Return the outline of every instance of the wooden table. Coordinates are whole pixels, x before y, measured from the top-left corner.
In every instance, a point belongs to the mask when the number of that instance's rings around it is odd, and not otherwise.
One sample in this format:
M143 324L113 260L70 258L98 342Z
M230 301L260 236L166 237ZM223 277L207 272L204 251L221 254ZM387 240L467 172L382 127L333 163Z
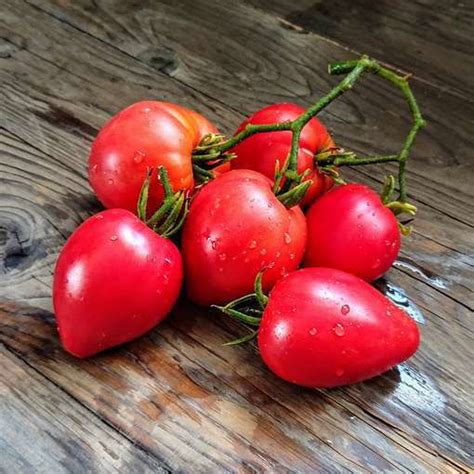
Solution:
M464 472L473 467L473 284L473 76L473 3L448 1L368 1L162 0L2 0L0 20L1 135L0 148L0 471L5 472L225 472L322 472L369 471ZM244 333L241 327L182 301L167 322L139 340L86 361L75 360L61 350L51 309L51 277L58 251L76 226L100 208L87 183L86 162L91 141L107 118L132 102L146 98L174 101L200 111L230 134L245 115L271 102L292 101L309 106L338 80L325 74L327 62L357 57L362 52L414 74L412 85L429 124L417 142L410 165L409 192L420 213L412 237L404 239L399 262L387 275L388 288L414 311L423 313L422 346L414 358L389 373L365 383L334 390L304 390L282 382L265 369L254 346L224 347L222 343ZM397 151L410 122L407 107L397 90L378 80L367 78L321 115L339 143L363 153ZM379 187L388 166L347 171L348 178Z

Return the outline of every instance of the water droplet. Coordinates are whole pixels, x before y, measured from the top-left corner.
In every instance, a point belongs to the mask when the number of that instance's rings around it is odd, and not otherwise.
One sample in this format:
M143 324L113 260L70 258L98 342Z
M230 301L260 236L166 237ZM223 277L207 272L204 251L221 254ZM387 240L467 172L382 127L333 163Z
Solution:
M281 256L281 252L277 251L279 252L276 252L275 257L278 258Z
M149 113L151 110L152 109L148 107L147 106L144 110L145 113Z
M265 255L267 252L267 250L266 249L262 249L260 252L261 255Z
M280 273L283 277L287 272L286 268L284 267L283 266L280 272Z
M380 259L378 257L371 266L371 269L375 269L379 267L381 263Z
M134 163L138 164L141 163L144 159L146 155L142 150L139 150L134 153L133 158Z
M289 256L290 260L294 260L295 258L295 254L294 253L290 253Z
M114 185L114 180L111 178L108 179L108 184L112 185L113 183Z
M97 173L98 169L98 165L96 164L92 166L91 170L93 173Z
M219 256L218 256L221 261L225 261L227 257L225 253L220 253Z
M250 260L247 256L244 260L245 263L248 263Z
M317 329L314 327L309 330L309 335L311 336L315 336L317 333Z
M252 240L249 245L250 250L251 249L255 249L257 245L257 242L254 240Z
M168 265L169 265L173 262L172 261L169 257L165 257L164 259L164 263Z
M290 235L289 233L285 233L284 238L284 240L286 244L290 244L292 240Z
M219 272L223 272L224 270L221 266L218 270Z
M338 377L340 377L344 375L344 369L340 368L338 369L336 369L335 374Z
M103 219L103 215L99 214L94 217L99 220Z
M341 307L341 312L343 315L347 315L350 311L350 307L346 304Z
M110 238L111 241L116 241L118 239L117 235L112 235Z
M345 335L345 331L344 326L340 323L338 323L333 327L333 331L336 336L341 337Z

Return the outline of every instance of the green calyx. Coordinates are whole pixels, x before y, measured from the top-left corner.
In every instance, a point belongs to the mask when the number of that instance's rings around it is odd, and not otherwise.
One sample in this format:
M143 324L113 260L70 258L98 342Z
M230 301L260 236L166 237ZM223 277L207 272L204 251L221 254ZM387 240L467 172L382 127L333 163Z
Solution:
M244 336L226 343L223 345L237 345L254 339L257 335L263 313L268 301L268 296L265 295L262 288L262 282L263 270L257 274L254 285L254 293L249 294L232 301L224 306L213 305L212 307L233 318L244 323L249 326L258 328L252 330L250 334Z
M192 159L194 177L195 177L198 183L204 183L212 179L214 179L215 175L213 170L219 166L235 158L237 156L230 152L220 152L217 148L226 138L222 135L210 133L204 136L197 147L193 150Z
M183 224L187 214L189 201L184 190L174 193L171 187L167 171L165 167L162 166L158 168L158 180L162 185L164 192L164 197L161 206L155 211L151 217L147 219L147 207L149 195L149 190L153 174L153 170L149 169L146 177L141 189L137 205L137 214L140 220L144 222L154 231L164 237L170 237L180 230Z
M405 201L397 200L392 200L392 197L395 191L395 180L394 176L390 175L387 177L380 195L383 204L392 211L395 216L398 216L402 214L407 214L412 217L416 216L417 207ZM398 221L399 230L403 236L409 236L412 230L412 225L406 225L408 222L403 223Z

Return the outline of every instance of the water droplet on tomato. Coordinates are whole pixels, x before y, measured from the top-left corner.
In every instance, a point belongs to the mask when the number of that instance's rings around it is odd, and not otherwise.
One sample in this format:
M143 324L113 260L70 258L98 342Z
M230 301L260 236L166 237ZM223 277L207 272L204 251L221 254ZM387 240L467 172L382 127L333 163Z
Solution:
M338 377L342 377L340 376L344 375L344 371L345 373L344 369L339 368L341 369L336 369L335 374Z
M245 263L248 263L250 260L247 256L244 260Z
M164 263L168 265L169 265L173 262L172 261L169 257L165 257L164 259Z
M94 217L99 220L103 219L103 215L99 214Z
M281 256L281 252L277 251L279 252L276 252L275 257L278 258Z
M371 269L375 269L379 267L381 262L380 259L377 258L374 262L371 267Z
M92 166L91 170L93 173L97 173L98 169L98 165L96 164Z
M294 260L295 258L295 254L294 253L290 253L289 256L290 260Z
M114 185L114 180L111 178L108 179L108 184L112 185L113 183Z
M314 327L309 330L309 335L311 336L315 336L317 333L317 329Z
M257 245L257 242L254 240L252 240L249 245L250 250L251 249L255 249Z
M289 233L285 233L284 238L284 240L286 244L290 244L292 240L290 235Z
M144 159L146 155L142 150L139 150L134 153L133 158L134 163L138 164L142 162L143 162Z
M341 307L341 312L343 315L347 315L350 311L350 309L349 305L346 304Z
M145 113L149 113L151 110L152 109L148 107L147 106L144 110Z
M283 276L286 275L287 271L285 267L282 267L281 272L280 270L280 274Z
M223 272L224 270L221 266L218 270L219 272Z
M225 253L220 253L219 256L218 256L221 261L225 261L227 257Z
M345 331L344 326L340 323L338 323L333 327L333 331L336 336L341 337L345 335Z
M267 252L267 250L266 249L262 249L260 252L261 255L265 255Z
M118 239L117 235L112 235L111 237L110 235L110 240L112 241L116 241Z

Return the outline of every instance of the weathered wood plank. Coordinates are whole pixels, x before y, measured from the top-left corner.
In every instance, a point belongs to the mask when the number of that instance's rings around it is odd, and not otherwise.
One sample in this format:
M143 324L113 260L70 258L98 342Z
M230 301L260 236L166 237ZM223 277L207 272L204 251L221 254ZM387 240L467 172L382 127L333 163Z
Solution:
M3 375L0 380L0 471L5 473L52 472L58 473L85 472L170 472L165 464L146 453L69 396L39 373L0 345L0 371Z
M464 308L435 291L429 291L423 283L408 278L400 272L394 271L390 278L396 285L402 285L424 312L432 308L443 308L441 312L430 314L423 332L423 348L413 363L402 371L399 380L388 374L389 394L377 384L363 385L363 395L355 388L341 391L334 401L332 393L317 396L319 410L328 403L335 404L330 417L306 417L317 408L311 403L299 422L308 419L302 427L294 427L290 438L308 437L306 430L319 430L312 436L319 436L325 431L329 440L336 438L340 444L338 451L344 443L350 444L354 453L362 453L380 468L387 462L420 467L425 461L412 461L406 449L410 451L406 436L414 437L420 445L422 452L427 449L438 449L461 457L469 444L469 401L466 397L471 391L467 381L462 382L462 375L469 364L469 346L472 335L468 322L472 315ZM58 175L58 182L52 190L38 185L47 182L48 157L15 139L5 132L1 155L8 151L8 162L15 168L28 157L34 162L44 164L36 167L37 177L34 181L6 189L16 201L44 204L34 207L29 203L27 207L32 215L45 217L36 219L30 232L41 241L49 243L43 255L33 246L23 249L25 256L17 259L21 264L16 267L7 247L7 273L3 279L8 289L0 296L50 310L50 281L52 268L56 255L64 239L60 232L70 233L77 223L72 220L58 220L58 216L68 215L69 201L63 202L62 193L67 177ZM152 428L151 422L137 435L131 416L137 408L133 396L127 393L131 384L138 393L141 386L155 386L132 362L128 362L126 374L119 375L128 379L128 385L119 387L127 394L117 394L116 375L104 378L103 371L110 371L111 358L98 358L92 365L95 369L79 393L74 381L85 366L65 356L57 346L57 338L52 319L41 320L43 313L33 309L25 309L2 317L1 340L21 353L32 364L36 364L41 345L46 347L48 363L54 365L55 381L94 410L98 409L91 387L99 382L94 377L100 377L100 390L108 392L107 407L100 405L99 413L146 445L154 454L168 458L169 453L145 442ZM199 366L185 373L199 378L193 382L217 385L223 398L236 397L232 390L244 390L244 394L250 389L242 379L243 388L236 385L232 371L236 369L242 378L246 371L253 373L255 365L259 364L259 372L251 377L251 383L259 385L257 379L268 380L268 373L262 368L255 354L249 355L248 349L236 351L220 348L220 343L233 337L228 328L216 326L214 322L215 315L207 315L195 309L184 307L178 320L179 337L170 329L160 328L155 337L159 339L163 337L185 354L189 361L200 360L214 376L200 374ZM289 405L288 411L268 413L267 407L257 417L271 425L275 419L287 420L291 425L301 403L299 390L280 383L272 376L272 385L265 387L266 396L280 397L279 404ZM143 340L136 342L133 360L171 360L175 354L172 347L165 350L173 353L156 352ZM433 416L414 426L410 422L415 401L415 409L430 413L432 402L437 409L450 409L449 418ZM351 428L340 426L334 420L348 416L337 411L349 405L360 421ZM379 459L380 445L387 446L402 443L402 453L391 454L390 461ZM8 236L21 235L31 220L20 216L15 217L15 233L9 229ZM160 385L183 375L177 370L160 372ZM398 436L376 421L380 417L398 428ZM112 413L124 405L132 407L128 416L118 417ZM355 444L352 433L363 436L365 448ZM442 365L435 370L430 364L430 360L443 360ZM77 208L81 206L83 192L79 189L76 196ZM185 460L197 455L195 452L179 453ZM358 400L371 400L371 404L362 409ZM178 397L183 386L175 380L174 385ZM455 443L446 435L454 431L458 434ZM226 428L231 432L238 431L239 427L232 424ZM260 456L267 452L268 445L262 443ZM220 449L212 445L207 447L213 454ZM173 433L178 429L174 423L167 428ZM329 461L317 458L315 466ZM208 432L213 433L217 428L206 425ZM290 461L286 459L276 463L284 466ZM165 390L161 385L153 389L159 392ZM309 454L300 452L300 456L314 458ZM175 458L173 466L179 466L180 461ZM55 349L52 354L47 351L52 345ZM345 460L338 460L338 464L345 465ZM174 417L185 416L179 411ZM415 451L414 456L426 456ZM353 401L354 391L359 398ZM39 370L44 371L45 367L41 364ZM207 413L202 406L202 416ZM181 408L187 413L191 408ZM356 462L361 463L361 459L356 456ZM232 376L228 381L227 372ZM71 372L71 364L76 368ZM199 382L203 376L205 382ZM425 407L419 405L426 402Z
M370 470L461 471L473 462L472 446L472 383L466 379L472 350L472 314L465 305L472 292L469 251L472 246L468 225L445 215L458 203L442 200L451 192L462 202L468 194L450 189L442 196L434 183L420 206L419 234L405 244L405 257L418 260L420 254L428 275L411 278L398 269L389 273L391 281L407 290L428 318L423 330L423 347L416 357L398 371L359 386L328 392L303 391L277 380L266 371L254 352L246 348L221 348L220 343L241 331L200 310L181 304L174 319L150 335L126 347L83 363L68 357L59 348L52 318L34 307L50 310L50 282L52 266L60 245L79 221L98 208L85 181L85 156L94 133L107 117L128 103L164 91L165 97L202 110L207 99L205 113L229 129L241 119L239 111L252 106L252 92L233 101L230 93L216 87L216 95L226 106L192 90L200 88L212 92L199 77L189 87L166 75L170 69L157 73L144 59L139 60L85 34L24 5L12 2L2 32L11 56L2 58L2 124L6 128L0 141L0 177L5 195L0 208L4 270L0 298L19 301L29 307L10 305L0 317L0 340L69 393L130 436L157 457L165 457L173 469L185 468L190 461L196 469L292 469ZM211 39L215 44L218 31L205 37L201 66L204 71L219 72L219 62L208 59ZM268 41L251 33L260 20L264 26L270 19L265 15L250 21L248 43ZM242 41L244 28L241 12L235 13L235 41ZM176 29L192 28L189 13ZM370 171L352 175L373 183ZM447 288L438 288L433 277L445 278ZM199 66L187 49L186 64ZM354 105L353 116L360 129L359 109ZM277 46L286 55L284 45L285 33ZM415 192L428 186L421 178ZM354 132L352 140L365 150ZM269 92L262 91L253 107ZM387 92L376 87L379 99ZM272 22L266 33L273 35ZM233 62L228 71L239 69Z
M178 325L162 326L150 340L167 342L150 343L143 339L134 343L133 357L125 347L121 358L113 362L119 351L86 363L67 357L59 348L53 319L43 310L50 310L51 274L56 255L64 239L62 233L69 234L76 225L75 220L60 218L74 213L73 201L79 209L88 192L78 189L74 199L64 201L64 188L70 186L67 176L59 175L52 189L40 184L48 182L48 157L5 132L0 150L1 161L16 169L28 159L37 164L33 181L10 185L4 190L12 196L12 202L22 203L36 219L14 212L11 221L15 225L6 229L8 238L19 234L21 243L37 235L39 243L48 242L41 253L35 243L22 249L23 256L12 255L10 246L6 246L6 272L1 279L6 283L0 297L22 302L26 307L10 304L0 319L0 337L2 341L92 410L96 411L153 453L168 460L175 469L194 458L200 467L221 466L222 461L219 452L231 448L215 443L214 438L227 440L232 432L242 437L241 415L222 424L221 413L242 413L233 405L229 408L225 402L230 398L252 415L243 421L248 424L263 423L270 439L259 434L259 452L251 459L272 458L264 467L287 467L296 461L290 457L274 458L273 437L281 441L280 451L289 443L301 459L300 469L326 465L331 461L351 469L370 461L374 468L387 468L392 464L430 471L433 466L445 467L446 459L436 460L424 451L438 450L448 456L468 460L469 382L461 379L468 362L470 334L467 324L469 312L454 301L397 271L392 272L391 279L396 285L402 285L422 309L443 308L439 314L431 314L423 334L424 344L419 356L404 369L402 381L387 374L389 389L381 389L379 384L363 384L363 396L354 388L338 391L335 400L333 392L314 394L305 391L309 404L305 412L299 412L301 391L270 377L254 353L247 348L235 350L220 347L221 343L236 335L236 327L215 325L216 316L182 304L177 316ZM187 399L172 412L166 426L171 442L161 430L158 442L149 440L156 431L149 402L139 403L139 393L157 393L160 398L181 397L190 387L203 385L218 392L215 413L210 413L206 403L197 407ZM456 407L447 419L436 416L414 426L410 423L414 400L426 401L426 408L415 405L417 410L425 410L442 398L444 407ZM177 455L160 446L165 437L168 446L177 443L173 436L183 439ZM251 443L246 432L244 446L233 440L246 460L250 455L246 443ZM278 397L277 402L269 400L260 410L252 406L259 398ZM205 440L187 449L196 429ZM362 408L352 393L377 404ZM318 438L317 444L310 448L294 440L307 440ZM174 359L185 354L188 369L184 370ZM257 385L264 395L249 395L250 385ZM443 360L442 366L436 372L427 361ZM21 209L8 203L0 209L3 218L6 209ZM202 459L195 451L209 453L213 460ZM188 418L199 408L198 421ZM457 431L456 444L447 434ZM416 439L417 447L409 447L412 439ZM285 423L285 430L279 426L275 420ZM384 422L398 428L386 429ZM348 425L339 422L349 417ZM30 238L23 233L29 227ZM440 383L436 375L441 373L443 377ZM84 379L84 369L90 375ZM347 405L353 414L347 415ZM453 386L452 379L460 381ZM152 369L158 364L162 369Z
M163 69L172 77L224 102L235 110L250 113L260 106L277 101L295 101L304 104L312 103L337 80L325 74L327 62L346 58L351 52L317 35L303 35L283 27L276 17L239 2L224 1L140 2L140 9L131 1L127 2L112 0L97 2L82 0L65 9L55 0L30 0L39 7L46 10L57 18L93 35L162 72L162 57L166 56L173 65ZM473 174L473 166L468 157L472 146L471 130L474 105L428 84L415 81L414 88L429 124L417 143L410 167L413 177L411 182L413 194L428 203L434 202L447 213L473 226L469 199L474 194L464 177ZM324 117L339 142L364 153L384 152L397 150L408 126L406 105L398 92L379 81L372 80L357 87L354 93L333 104ZM443 114L439 113L439 103L443 103Z
M395 469L401 470L454 472L466 469L461 462L452 460L430 446L433 440L418 441L407 436L404 424L398 424L396 411L410 403L405 412L407 424L413 416L414 401L418 401L416 409L429 413L436 398L444 396L444 392L410 365L404 366L402 375L393 372L368 384L337 391L321 392L300 389L278 380L264 369L256 353L246 348L233 349L221 347L222 337L233 337L234 331L214 324L215 316L186 306L182 307L171 321L141 340L88 361L79 361L66 356L58 346L53 322L31 308L26 311L12 305L2 312L0 340L89 407L126 431L131 430L136 441L148 448L151 453L162 454L169 439L179 434L187 443L187 449L179 448L179 453L170 460L171 466L176 468L191 458L188 451L204 447L207 457L224 462L227 456L234 456L235 468L240 462L255 469L292 469L300 472L317 469L338 472L348 469L358 472L367 470L377 471ZM367 401L371 397L387 411L378 418L373 415ZM193 466L200 466L198 457L192 459ZM364 403L356 399L366 397ZM219 427L226 430L219 435ZM446 407L437 405L439 411Z
M407 2L403 1L384 0L375 2L368 0L358 0L348 3L343 0L329 1L299 0L290 2L279 0L270 2L262 0L244 0L265 11L273 12L291 27L295 28L302 32L312 32L335 41L352 50L364 51L380 60L393 64L413 73L422 80L452 91L468 101L472 101L474 59L472 55L474 44L472 32L474 21L474 6L472 2L420 0Z

